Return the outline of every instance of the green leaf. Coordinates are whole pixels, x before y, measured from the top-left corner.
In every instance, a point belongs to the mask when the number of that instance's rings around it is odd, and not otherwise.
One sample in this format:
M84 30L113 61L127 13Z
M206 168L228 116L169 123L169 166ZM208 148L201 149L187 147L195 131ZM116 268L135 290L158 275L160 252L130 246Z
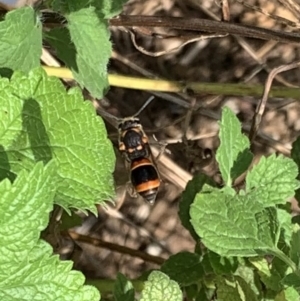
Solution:
M239 276L234 276L234 277L236 280L238 289L242 300L249 301L258 301L256 293L253 291L251 286L245 280Z
M196 284L193 284L189 286L184 287L184 291L188 300L192 299L193 300L198 294L198 284L194 283Z
M298 174L297 179L300 180L300 137L298 137L296 141L292 144L291 156L294 161L297 165L298 169ZM300 203L300 189L297 189L295 196L298 202L299 205Z
M0 300L11 301L30 300L59 300L98 301L100 297L98 292L94 287L83 286L84 278L82 274L75 271L71 271L72 263L67 261L60 262L58 256L52 256L53 251L50 245L39 239L40 233L48 224L49 214L53 207L53 200L55 192L55 180L57 170L54 160L44 167L42 161L34 165L29 173L22 169L12 185L7 178L0 183L0 192L1 196L0 209L2 216L0 220L0 264L1 268L0 279Z
M275 209L270 208L264 209L260 203L248 196L236 196L232 197L221 192L213 192L204 194L200 193L196 196L195 200L191 207L191 222L196 232L201 238L205 246L212 251L217 253L222 256L255 256L259 254L266 254L271 250L276 249L280 229L278 223Z
M0 196L1 194L0 211L2 213L0 221L0 264L1 268L0 279L4 280L6 276L11 275L12 271L9 267L15 262L23 261L25 257L36 244L40 236L40 232L48 225L49 214L53 207L53 200L55 192L54 179L56 174L54 162L49 163L45 168L41 162L32 166L31 172L21 171L13 184L8 180L0 181Z
M40 59L42 52L42 27L39 18L33 8L29 6L26 6L7 13L4 21L0 22L0 68L8 68L12 70L20 70L28 73L31 69L40 65Z
M293 288L291 287L289 287L285 289L278 294L276 296L274 300L275 301L298 301L300 300L300 296L298 292Z
M255 293L253 292L251 288L241 277L237 276L233 276L221 277L220 276L216 279L217 295L217 299L221 301L221 300L240 301L257 301L257 298Z
M87 0L67 1L63 2L60 0L52 0L51 5L52 9L62 14L66 14L68 12L73 12L90 6L94 6L97 10L97 13L101 19L110 19L118 14L122 11L122 7L128 0Z
M294 224L293 227L293 231L291 239L290 256L291 260L296 263L295 264L300 271L300 227L298 224Z
M295 223L299 225L300 225L300 216L298 215L294 216L292 218L292 223L295 224Z
M288 198L294 196L296 190L299 186L299 181L296 179L298 172L296 164L290 159L281 155L277 157L273 154L267 158L262 157L257 165L254 166L251 171L248 172L246 179L246 192L249 193L265 207L273 206L279 204L285 204L287 199Z
M101 0L103 1L94 0L93 3L93 4L97 9L98 13L100 13L103 18L108 19L109 19L119 14L122 10L123 6L128 0Z
M217 290L216 294L217 296L217 300L224 300L224 301L229 299L232 301L243 301L239 293L236 281L233 278L229 277L223 277L219 276L216 280L216 284Z
M277 208L277 212L278 220L280 224L281 232L281 236L280 241L282 241L285 245L286 246L290 246L290 243L292 235L292 228L291 213L286 210L281 208ZM290 203L285 204L289 207L290 207Z
M151 300L160 301L182 301L183 296L179 286L175 281L171 280L163 273L159 271L153 271L149 276L145 284L143 291L142 290L140 301L153 301Z
M228 107L224 107L222 111L222 118L220 124L220 131L219 135L220 139L220 145L217 151L216 156L217 161L224 181L226 186L231 186L234 179L236 179L240 175L247 170L252 160L253 155L251 153L249 149L250 144L248 139L245 135L241 133L241 127L239 121L232 111Z
M72 262L68 261L59 261L58 255L52 256L53 249L43 241L39 241L38 244L25 255L19 258L18 262L11 262L6 265L5 273L1 273L0 280L0 300L11 301L25 301L40 300L55 301L59 300L70 301L98 301L100 297L99 292L93 287L83 285L85 280L83 275L79 272L75 271L71 271L72 266ZM28 233L26 228L23 228L23 234Z
M132 284L125 276L120 273L118 273L114 288L113 293L114 297L116 301L134 301L134 293L135 295L134 289Z
M261 280L268 290L279 291L283 288L281 281L283 278L280 271L278 263L270 265L266 259L264 258L259 257L255 258L250 258L249 260L251 263L257 270ZM283 265L282 262L281 265Z
M111 143L107 138L107 134L103 121L97 116L91 102L84 102L81 93L78 89L72 89L66 92L64 87L58 79L47 77L44 71L40 69L32 71L27 77L20 73L15 73L9 83L6 79L0 79L0 88L5 87L0 96L2 120L0 127L1 142L5 152L0 150L0 177L4 178L10 172L17 173L22 169L30 170L36 161L47 162L55 158L57 169L57 192L55 196L55 202L65 208L71 207L96 211L94 204L110 198L113 194L113 184L112 173L114 169L114 162L115 158Z
M206 275L215 274L216 272L213 267L207 251L206 250L208 249L204 250L207 252L203 255L202 262L202 264L204 271Z
M83 220L82 219L81 217L73 212L70 212L70 214L67 213L69 212L63 211L60 221L59 230L61 231L68 230L74 227L82 225Z
M200 256L197 254L186 252L183 252L170 256L168 260L165 261L161 268L161 271L169 276L171 279L176 281L179 285L183 286L187 286L198 281L204 276L204 272Z
M108 81L107 66L112 50L110 39L110 33L108 29L108 23L104 18L108 15L113 16L116 12L120 10L123 1L101 1L79 0L76 1L68 0L64 2L58 1L52 2L53 9L64 14L68 22L66 28L58 29L54 29L45 34L45 39L50 45L56 49L58 57L71 69L74 77L79 84L87 89L95 98L102 98L108 88Z
M92 5L93 0L79 0L75 1L63 0L65 1L57 0L52 0L51 3L51 5L52 9L65 15L66 14L70 12L72 12L80 10L80 9L88 7Z
M208 301L213 300L207 296L207 289L203 286L202 286L195 300L196 301Z
M44 38L56 51L57 56L65 63L67 67L71 69L72 71L75 70L73 73L79 70L76 61L76 48L74 44L71 39L69 30L68 29L64 27L65 28L55 28L44 33Z
M212 267L216 275L217 274L223 275L226 274L231 274L235 272L238 266L238 262L236 257L223 257L211 251L208 251L207 255L211 264Z
M71 68L75 79L83 86L88 89L92 96L99 98L103 97L104 93L108 88L107 65L112 51L109 39L110 36L107 24L104 20L100 21L94 7L90 6L89 8L85 8L78 11L72 12L66 16L68 23L67 27L70 32L71 39L76 48L76 64L77 68Z
M263 290L261 281L260 280L256 272L253 268L243 264L240 264L236 271L234 272L235 276L238 276L245 280L251 288L254 293L258 296L262 293Z
M293 287L299 294L300 292L300 272L298 269L298 273L292 273L288 275L284 278L282 282L286 285L290 287Z
M210 179L205 175L201 174L202 175L194 175L193 179L188 182L186 187L182 194L182 196L179 205L179 216L182 224L190 233L195 240L198 240L198 237L194 230L193 226L191 225L190 218L190 207L197 193L201 191L204 184L208 183L212 184Z

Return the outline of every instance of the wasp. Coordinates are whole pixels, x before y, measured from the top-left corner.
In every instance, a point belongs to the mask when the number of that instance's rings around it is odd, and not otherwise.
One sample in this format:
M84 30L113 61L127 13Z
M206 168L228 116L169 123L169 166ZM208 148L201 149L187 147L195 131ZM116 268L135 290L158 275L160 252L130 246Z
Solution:
M119 119L106 112L102 112L104 115L110 118L116 119L118 123L118 148L125 161L125 164L128 168L130 172L130 180L133 187L138 194L151 204L154 204L161 182L156 164L151 151L148 138L138 117L137 117L154 98L152 95L145 103L135 115Z

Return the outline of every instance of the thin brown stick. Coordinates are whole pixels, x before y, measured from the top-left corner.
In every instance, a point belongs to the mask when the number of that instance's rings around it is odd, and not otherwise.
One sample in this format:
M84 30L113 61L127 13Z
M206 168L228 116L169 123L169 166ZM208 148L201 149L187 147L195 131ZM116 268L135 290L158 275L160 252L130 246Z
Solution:
M270 18L282 24L297 28L300 28L300 23L298 22L294 22L285 18L275 15L274 15L259 7L254 5L250 5L244 1L242 0L237 0L237 1L247 8L257 11Z
M222 16L222 21L226 21L229 22L230 20L230 12L228 0L221 0Z
M122 254L126 254L131 256L140 258L147 262L151 262L157 264L157 265L161 265L164 263L165 259L161 257L151 255L144 252L127 247L108 242L102 240L97 238L93 238L88 236L79 234L73 231L64 231L63 230L62 235L66 237L70 237L75 241L92 245L96 247L99 247L111 250L112 251L117 252Z
M290 12L292 12L299 20L300 16L300 5L294 1L292 0L277 0L281 3L287 8L288 8Z
M195 37L195 36L183 40L181 36L175 37L170 37L173 38L180 39L182 40L182 44L171 49L167 50L153 52L147 50L141 46L137 44L135 34L133 31L128 31L130 34L132 43L137 50L146 55L153 57L158 57L172 52L180 49L188 44L200 41L206 39L218 38L226 36L227 35L221 34L199 35Z
M269 74L265 84L263 95L256 109L256 110L251 127L249 136L251 143L252 144L256 136L263 116L267 101L270 90L274 79L277 74L283 72L296 68L300 66L300 61L289 64L283 65L273 69Z
M118 17L110 20L110 26L141 27L162 27L183 30L187 30L203 32L210 32L220 34L228 34L260 39L265 40L274 40L287 43L300 43L300 34L298 33L289 32L274 30L258 27L227 22L223 22L212 20L196 18L166 17L134 15L121 15Z

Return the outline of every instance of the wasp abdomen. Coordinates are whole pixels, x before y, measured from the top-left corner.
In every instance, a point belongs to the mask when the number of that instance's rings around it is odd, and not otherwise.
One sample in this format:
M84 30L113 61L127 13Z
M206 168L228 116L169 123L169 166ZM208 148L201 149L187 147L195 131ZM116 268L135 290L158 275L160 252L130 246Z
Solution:
M156 169L153 164L149 159L145 158L140 158L132 161L131 170L131 181L137 192L145 199L151 204L153 204L156 198L157 193L160 185L160 180Z

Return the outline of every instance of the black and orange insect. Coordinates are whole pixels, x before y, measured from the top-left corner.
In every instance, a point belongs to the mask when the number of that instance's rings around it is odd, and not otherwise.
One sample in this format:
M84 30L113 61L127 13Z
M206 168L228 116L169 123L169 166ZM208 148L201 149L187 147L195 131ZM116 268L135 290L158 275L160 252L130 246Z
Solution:
M148 138L144 131L139 118L137 117L141 112L155 97L150 97L137 113L132 116L119 119L103 111L103 114L118 121L118 131L119 135L118 140L118 148L125 160L126 165L130 171L130 179L135 191L151 204L154 204L161 182L156 164L151 151Z

